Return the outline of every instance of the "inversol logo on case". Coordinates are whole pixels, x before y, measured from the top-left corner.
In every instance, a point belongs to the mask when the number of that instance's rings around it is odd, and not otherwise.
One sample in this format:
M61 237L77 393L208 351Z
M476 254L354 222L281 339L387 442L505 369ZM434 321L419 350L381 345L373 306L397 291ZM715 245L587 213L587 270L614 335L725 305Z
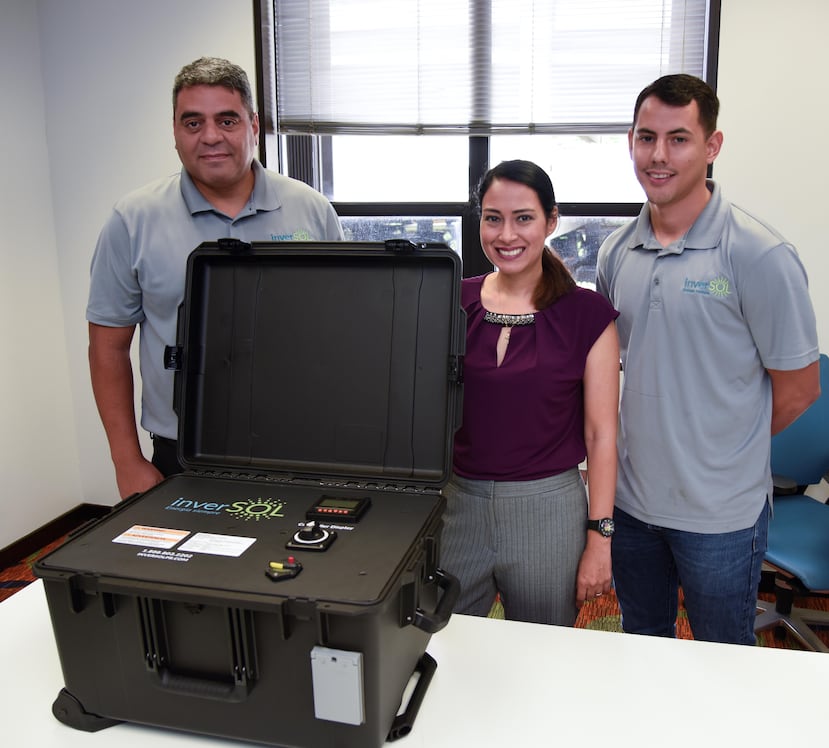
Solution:
M284 501L277 499L259 497L254 499L241 500L230 503L223 503L206 500L194 500L180 497L170 503L165 509L171 511L214 515L227 514L244 521L265 519L280 518L284 517L283 509L285 505Z

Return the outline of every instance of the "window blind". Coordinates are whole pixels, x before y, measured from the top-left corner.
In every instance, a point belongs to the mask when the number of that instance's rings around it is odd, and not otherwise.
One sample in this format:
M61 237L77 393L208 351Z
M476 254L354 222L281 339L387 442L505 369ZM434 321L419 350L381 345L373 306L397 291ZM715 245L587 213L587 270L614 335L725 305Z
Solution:
M617 132L628 129L636 95L648 83L666 73L685 72L704 77L707 21L707 0L274 0L277 126L280 133L353 134L467 134Z

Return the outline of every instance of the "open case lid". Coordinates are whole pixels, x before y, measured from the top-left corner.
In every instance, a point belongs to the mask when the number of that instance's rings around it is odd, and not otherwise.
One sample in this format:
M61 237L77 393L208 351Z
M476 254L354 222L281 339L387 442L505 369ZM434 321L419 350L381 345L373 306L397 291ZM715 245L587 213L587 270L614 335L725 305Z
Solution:
M445 245L398 242L264 242L248 244L233 239L201 244L188 258L185 298L179 313L178 347L168 352L168 368L176 368L175 407L179 417L179 460L189 470L263 475L286 480L307 480L406 489L441 488L450 478L453 434L462 420L462 358L465 342L465 316L460 306L460 259Z

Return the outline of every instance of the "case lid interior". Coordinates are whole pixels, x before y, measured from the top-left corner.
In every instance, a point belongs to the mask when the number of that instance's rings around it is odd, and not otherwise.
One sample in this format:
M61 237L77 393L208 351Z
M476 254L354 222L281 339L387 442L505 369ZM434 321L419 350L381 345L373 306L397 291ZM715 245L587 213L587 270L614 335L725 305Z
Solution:
M179 369L176 373L176 404L179 415L179 457L187 469L281 474L285 477L414 486L443 486L451 470L452 437L461 420L460 362L464 344L465 322L459 299L460 263L456 254L445 246L425 245L410 253L386 249L382 243L328 242L263 242L249 245L249 251L229 252L215 243L203 244L189 256L185 299L179 318Z

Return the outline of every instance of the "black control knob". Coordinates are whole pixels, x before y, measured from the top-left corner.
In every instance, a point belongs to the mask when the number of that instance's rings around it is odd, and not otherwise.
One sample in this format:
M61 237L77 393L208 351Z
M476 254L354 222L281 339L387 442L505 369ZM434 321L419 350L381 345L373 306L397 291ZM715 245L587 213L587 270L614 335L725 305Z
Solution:
M316 522L310 521L300 530L296 534L297 539L303 542L316 542L325 538L328 533L319 527Z
M321 527L314 521L309 521L295 532L291 539L286 544L286 548L291 550L316 551L325 551L333 543L337 536L335 531Z

